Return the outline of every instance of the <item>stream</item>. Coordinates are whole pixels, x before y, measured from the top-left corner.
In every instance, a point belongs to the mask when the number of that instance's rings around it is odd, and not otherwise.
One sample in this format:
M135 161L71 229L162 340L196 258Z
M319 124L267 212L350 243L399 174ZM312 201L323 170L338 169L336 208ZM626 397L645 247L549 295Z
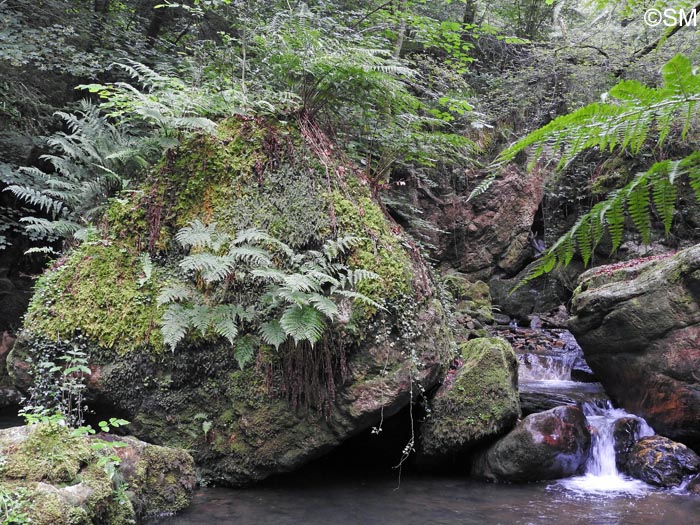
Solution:
M615 465L612 431L613 422L620 417L636 417L613 407L599 383L571 381L572 369L587 370L579 348L568 333L559 334L563 342L555 348L538 349L532 353L520 349L520 387L524 405L535 407L539 405L577 403L595 428L591 456L582 475L555 481L519 485L489 484L450 475L421 475L408 470L402 473L390 468L383 469L346 462L339 469L338 462L320 460L296 473L275 478L254 487L245 489L202 488L195 493L193 505L185 512L173 517L164 517L149 523L174 525L337 524L417 525L421 524L530 525L691 525L700 523L700 498L677 490L659 489L619 473ZM641 435L653 435L653 430L639 417Z

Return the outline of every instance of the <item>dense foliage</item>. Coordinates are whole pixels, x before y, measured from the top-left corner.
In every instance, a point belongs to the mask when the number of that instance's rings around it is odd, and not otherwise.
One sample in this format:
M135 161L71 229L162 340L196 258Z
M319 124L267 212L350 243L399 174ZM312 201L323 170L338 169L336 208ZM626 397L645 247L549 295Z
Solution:
M698 77L691 57L698 44L682 20L655 28L644 24L641 16L647 7L694 10L690 2L585 2L501 0L496 2L404 0L385 2L348 1L308 2L225 0L172 2L114 1L44 2L38 13L25 0L2 1L0 72L6 73L0 94L2 124L12 138L1 141L0 174L8 201L0 202L0 249L15 243L33 251L60 251L87 239L97 244L105 233L98 228L110 203L125 202L160 162L196 133L219 138L221 122L230 117L294 123L331 180L344 178L333 158L343 158L360 173L374 199L384 197L384 210L412 231L444 232L427 220L416 193L440 205L480 198L491 182L530 152L533 165L543 166L553 158L564 173L592 151L605 159L615 155L638 160L643 167L636 176L614 183L609 194L575 222L572 229L548 248L531 278L570 262L578 249L585 265L590 263L600 242L607 241L614 252L624 241L625 209L644 241L650 241L656 216L665 235L672 231L679 182L687 180L696 194L700 189L698 154L693 145L697 125ZM266 231L217 232L214 224L190 223L169 241L181 253L181 283L171 283L161 296L163 339L172 349L191 331L222 336L238 347L237 358L243 366L256 340L277 347L284 341L316 344L324 328L341 316L347 297L379 308L371 296L354 288L374 268L347 266L347 239L340 236L327 245L291 246ZM53 83L30 82L28 75L42 71L72 87L78 85L89 102L74 102L75 95L52 98ZM12 141L25 132L48 135L22 164ZM225 291L235 279L256 291L235 305ZM149 278L153 244L129 256L143 263L141 288ZM430 235L423 236L422 246L432 248ZM36 116L34 127L27 126L25 116ZM675 156L670 145L685 151ZM555 169L549 183L558 184Z

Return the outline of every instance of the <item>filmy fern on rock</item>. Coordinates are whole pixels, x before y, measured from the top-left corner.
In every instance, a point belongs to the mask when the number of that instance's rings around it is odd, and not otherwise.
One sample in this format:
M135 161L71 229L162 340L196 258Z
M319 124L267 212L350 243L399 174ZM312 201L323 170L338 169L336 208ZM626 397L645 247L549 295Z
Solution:
M511 161L517 153L530 146L535 146L534 159L538 159L542 153L559 154L558 168L563 167L581 152L590 148L638 154L643 146L652 141L660 148L672 132L678 132L684 140L689 131L698 126L697 109L700 99L700 76L688 57L677 55L662 68L663 85L655 89L634 81L622 81L607 93L603 102L591 104L567 115L562 116L517 142L502 153L499 162ZM700 152L696 151L683 158L656 162L647 171L639 173L625 186L615 191L578 219L574 226L553 245L546 250L536 266L521 284L549 272L559 266L567 266L578 250L586 266L606 232L609 236L613 253L621 244L627 214L645 242L650 241L652 208L663 224L666 234L670 232L676 205L677 187L687 181L695 193L696 198L700 201Z
M178 232L176 239L190 253L181 260L179 267L187 278L169 283L158 297L159 305L167 305L162 321L162 331L165 343L173 350L193 330L204 338L213 336L227 339L234 348L234 355L242 369L261 343L278 348L287 342L316 344L332 322L349 322L352 303L357 301L378 309L382 307L354 289L359 281L378 277L372 272L359 269L351 270L342 261L357 240L349 237L326 241L321 249L296 253L284 243L257 229L243 230L234 237L217 230L215 224L206 225L197 220Z

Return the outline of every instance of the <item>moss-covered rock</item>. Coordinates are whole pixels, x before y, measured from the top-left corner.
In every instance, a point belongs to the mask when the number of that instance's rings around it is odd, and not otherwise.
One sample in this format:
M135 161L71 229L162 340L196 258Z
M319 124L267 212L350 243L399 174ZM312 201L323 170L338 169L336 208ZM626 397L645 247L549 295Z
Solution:
M128 437L121 439L120 448L105 448L105 440L114 441L114 437L107 435L90 436L74 434L68 427L55 423L40 423L35 425L0 430L0 491L6 504L18 517L23 516L25 521L38 525L126 525L148 517L166 513L174 513L188 506L195 483L193 459L185 452L153 446ZM109 454L116 454L122 460L114 479L105 461L110 461ZM99 450L94 447L97 439L100 444ZM128 493L122 489L128 485Z
M100 238L84 243L61 259L40 279L22 333L8 364L19 382L27 376L28 363L41 341L88 339L91 374L88 385L91 402L114 409L132 422L131 430L139 437L158 444L191 449L205 477L221 483L240 485L299 466L391 414L410 402L413 381L432 388L456 348L430 270L398 226L386 216L361 174L333 151L333 144L305 127L259 119L238 118L219 124L217 135L196 135L166 155L139 190L114 200L100 225ZM360 238L345 262L349 268L373 270L379 279L361 282L357 290L385 306L383 310L356 304L350 317L332 327L316 346L284 344L279 350L257 343L254 364L241 371L230 344L210 333L186 338L174 352L166 351L159 328L163 312L155 300L165 284L177 275L177 266L184 253L174 241L177 230L197 219L231 235L253 226L262 229L299 251L320 248L326 240L349 235ZM141 260L148 251L153 267L148 280ZM237 294L236 284L230 284L229 297Z
M518 365L515 353L507 342L499 338L480 338L470 340L461 346L462 356L456 360L456 367L449 372L442 387L438 391L431 403L431 413L421 427L420 438L422 460L427 464L444 462L458 458L475 446L508 431L516 422L520 414L517 380Z

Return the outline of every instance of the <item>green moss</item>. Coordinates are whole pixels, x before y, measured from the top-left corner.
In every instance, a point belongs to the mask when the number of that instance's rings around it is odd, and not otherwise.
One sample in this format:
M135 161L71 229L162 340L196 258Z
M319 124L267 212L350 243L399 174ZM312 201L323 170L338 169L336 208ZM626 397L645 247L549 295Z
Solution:
M517 360L513 350L507 342L498 338L481 338L471 340L461 345L463 364L453 377L451 386L441 389L433 402L433 411L422 430L424 451L429 455L437 456L454 454L474 446L484 439L497 435L512 426L520 415L519 401L516 381L517 373Z
M339 229L343 235L359 236L362 240L355 248L349 262L352 267L372 270L379 275L380 279L363 281L358 287L358 291L379 302L385 299L393 299L409 294L412 288L412 263L398 233L392 232L389 222L380 208L367 196L359 196L354 202L339 191L334 191L333 196L333 206Z
M175 513L184 509L191 503L191 492L180 483L180 479L194 479L194 464L190 456L182 450L170 449L151 445L143 449L136 467L136 475L130 482L130 488L138 492L140 498L143 502L146 517L155 512L147 509L157 509L157 514L166 514Z
M164 350L159 324L161 313L155 302L158 278L154 276L142 286L138 286L142 274L141 261L137 254L116 242L101 241L84 243L39 279L25 321L25 328L34 335L51 339L69 339L77 329L104 348L115 350L119 353L126 353L149 345L157 351Z
M6 459L2 472L5 477L11 479L19 479L27 481L70 482L75 479L81 469L90 459L91 451L84 439L72 436L70 430L63 426L55 424L38 424L28 428L29 436L18 445L7 443L2 444L3 454Z

